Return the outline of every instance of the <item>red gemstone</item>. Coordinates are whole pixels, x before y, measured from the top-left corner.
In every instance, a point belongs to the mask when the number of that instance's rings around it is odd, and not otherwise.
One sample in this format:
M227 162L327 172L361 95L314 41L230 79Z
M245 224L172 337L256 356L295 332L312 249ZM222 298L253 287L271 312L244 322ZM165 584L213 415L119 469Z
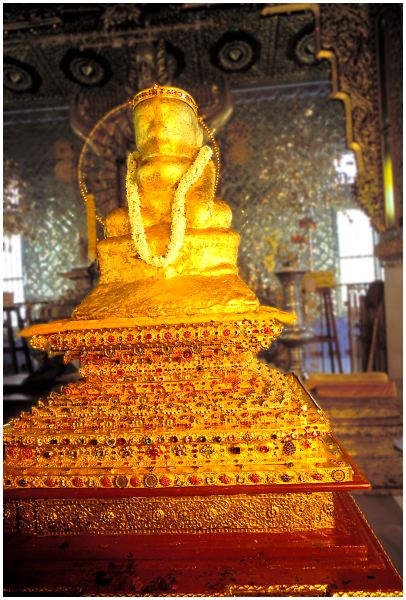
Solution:
M127 338L128 341L132 341L134 338L135 337L131 334L130 333L127 337Z
M72 338L71 341L72 344L77 344L77 338Z
M259 483L261 481L261 477L258 474L254 473L252 474L250 474L249 478L251 482L255 483Z
M45 479L44 482L47 487L54 487L55 485L55 481L51 479Z
M169 486L171 482L169 478L165 476L164 476L160 478L160 482L162 486L167 487Z
M223 334L224 336L228 336L230 335L230 331L228 330L224 330Z
M134 476L130 479L130 482L131 486L136 487L140 485L140 481L138 477Z
M184 337L187 338L191 337L191 332L187 331L184 332Z
M164 337L166 339L170 339L171 337L171 333L169 332L165 332Z
M151 340L152 338L152 334L148 334L145 336L147 340Z
M83 480L80 478L76 477L74 478L73 478L72 482L75 487L83 487Z
M90 340L91 343L95 343L97 341L95 337L91 337Z
M104 487L111 487L112 485L112 481L107 477L102 477L100 481L101 485Z
M231 478L229 477L225 474L224 474L220 476L219 479L223 484L227 484L231 483Z
M124 371L123 369L119 369L118 371L117 369L117 375L122 376L124 375Z
M267 327L265 328L264 329L264 333L266 334L270 334L272 332L271 328Z
M147 451L148 456L152 457L150 458L155 458L162 454L162 452L159 448L152 446Z
M114 336L110 335L111 336L107 336L109 337L107 338L109 342L114 342L115 340Z
M24 448L23 450L22 448L22 453L23 457L28 459L33 457L34 455L34 451L30 448Z
M7 456L11 458L16 458L18 455L18 451L17 449L13 447L9 447L8 449L7 447Z
M209 335L209 333L206 329L203 333L204 338L205 337L208 337Z
M193 485L199 485L201 483L201 479L195 475L190 477L189 478L189 482Z
M123 438L118 438L116 441L116 445L120 446L124 446L126 444L126 440Z
M266 446L261 446L259 449L259 451L263 453L267 453L269 450L270 449Z
M321 480L323 479L323 475L319 473L314 473L312 476L313 479L317 480Z

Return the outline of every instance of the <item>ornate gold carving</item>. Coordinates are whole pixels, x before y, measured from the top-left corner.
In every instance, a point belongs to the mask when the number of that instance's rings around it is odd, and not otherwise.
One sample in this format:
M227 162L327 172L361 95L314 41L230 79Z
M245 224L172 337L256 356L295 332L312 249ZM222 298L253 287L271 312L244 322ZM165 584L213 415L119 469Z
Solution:
M403 597L403 591L398 591L382 589L375 590L351 590L339 592L335 592L331 597L378 597L382 598L389 597Z
M333 528L335 524L333 494L329 491L328 492L298 493L216 496L134 498L29 499L5 500L5 531L39 535L77 535L82 533L99 535L120 534L193 533L222 532L286 532Z
M329 595L330 586L325 584L299 584L293 585L287 584L285 585L282 584L278 585L263 586L259 585L231 585L227 587L224 595L227 596L241 597L274 596L278 597L285 596L302 596L323 597Z

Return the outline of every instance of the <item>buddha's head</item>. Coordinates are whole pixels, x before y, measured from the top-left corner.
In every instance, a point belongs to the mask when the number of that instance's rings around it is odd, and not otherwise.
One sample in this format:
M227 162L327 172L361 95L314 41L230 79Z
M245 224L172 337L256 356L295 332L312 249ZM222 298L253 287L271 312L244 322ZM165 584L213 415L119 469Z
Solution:
M144 187L150 187L152 180L156 186L158 173L161 184L174 185L186 169L190 166L203 142L203 133L197 117L197 106L192 97L186 92L177 88L156 85L136 95L134 99L134 122L136 146L139 152L139 183Z

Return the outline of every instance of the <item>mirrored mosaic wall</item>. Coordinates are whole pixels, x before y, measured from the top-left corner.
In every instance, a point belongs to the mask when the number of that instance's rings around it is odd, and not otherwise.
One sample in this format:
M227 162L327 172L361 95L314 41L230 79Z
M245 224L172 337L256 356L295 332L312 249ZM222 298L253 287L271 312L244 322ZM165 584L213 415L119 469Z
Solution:
M345 184L336 166L346 153L344 111L340 102L330 100L328 82L314 85L274 88L269 88L263 93L248 91L233 92L235 107L233 116L218 137L222 162L222 173L219 194L233 209L233 226L241 235L239 262L242 276L265 304L277 304L275 297L279 284L272 272L286 264L286 255L295 256L298 268L309 269L309 245L302 239L312 233L313 270L338 270L338 254L335 230L335 212L337 208L350 208L356 206L351 185ZM23 254L25 295L27 300L62 299L72 288L72 284L60 274L86 263L86 226L85 211L77 188L74 167L82 142L70 129L67 110L44 115L43 122L13 123L10 118L5 120L4 156L16 160L18 175L26 184L24 203L27 209L25 216L29 224L29 235L24 235ZM316 226L311 231L299 225L310 221Z
M29 301L41 301L63 299L72 289L72 283L60 274L84 264L86 231L85 212L76 187L74 163L75 165L77 150L81 143L69 127L68 111L53 114L43 112L43 120L37 116L35 121L21 122L25 119L20 115L15 123L9 115L5 120L4 137L4 158L13 160L16 167L16 174L24 184L24 191L20 201L23 219L28 226L23 230L23 265L25 298Z
M338 101L330 100L328 83L303 89L287 89L281 94L235 94L236 104L233 117L219 137L219 142L222 158L222 182L220 193L233 209L233 226L241 235L239 263L242 276L264 303L273 303L279 283L272 272L284 267L283 257L290 253L296 256L298 267L306 270L310 268L308 244L302 239L310 233L312 237L313 270L332 270L338 275L338 251L335 220L336 210L356 207L352 185L345 183L339 165L344 155L353 160L345 145L345 125L343 105ZM316 229L305 228L312 221Z

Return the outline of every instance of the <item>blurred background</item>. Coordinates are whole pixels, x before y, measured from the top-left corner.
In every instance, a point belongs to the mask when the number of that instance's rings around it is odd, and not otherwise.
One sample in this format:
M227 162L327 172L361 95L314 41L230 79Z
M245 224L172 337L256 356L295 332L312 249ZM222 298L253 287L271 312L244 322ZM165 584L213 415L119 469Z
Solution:
M280 341L260 355L263 361L300 374L332 420L334 430L372 482L389 520L380 525L381 508L372 506L371 495L361 498L395 559L401 521L402 270L402 22L401 4L306 5L250 4L13 4L4 4L4 188L3 277L4 421L26 409L63 383L77 379L77 366L32 350L16 333L26 325L67 317L98 280L97 265L87 260L86 212L78 189L77 166L84 139L92 138L83 162L86 180L102 216L124 203L125 156L134 148L131 113L126 106L113 110L153 82L185 88L195 97L218 142L221 155L222 174L218 193L233 209L233 226L241 235L239 266L241 275L264 304L298 312L298 325L286 330Z

